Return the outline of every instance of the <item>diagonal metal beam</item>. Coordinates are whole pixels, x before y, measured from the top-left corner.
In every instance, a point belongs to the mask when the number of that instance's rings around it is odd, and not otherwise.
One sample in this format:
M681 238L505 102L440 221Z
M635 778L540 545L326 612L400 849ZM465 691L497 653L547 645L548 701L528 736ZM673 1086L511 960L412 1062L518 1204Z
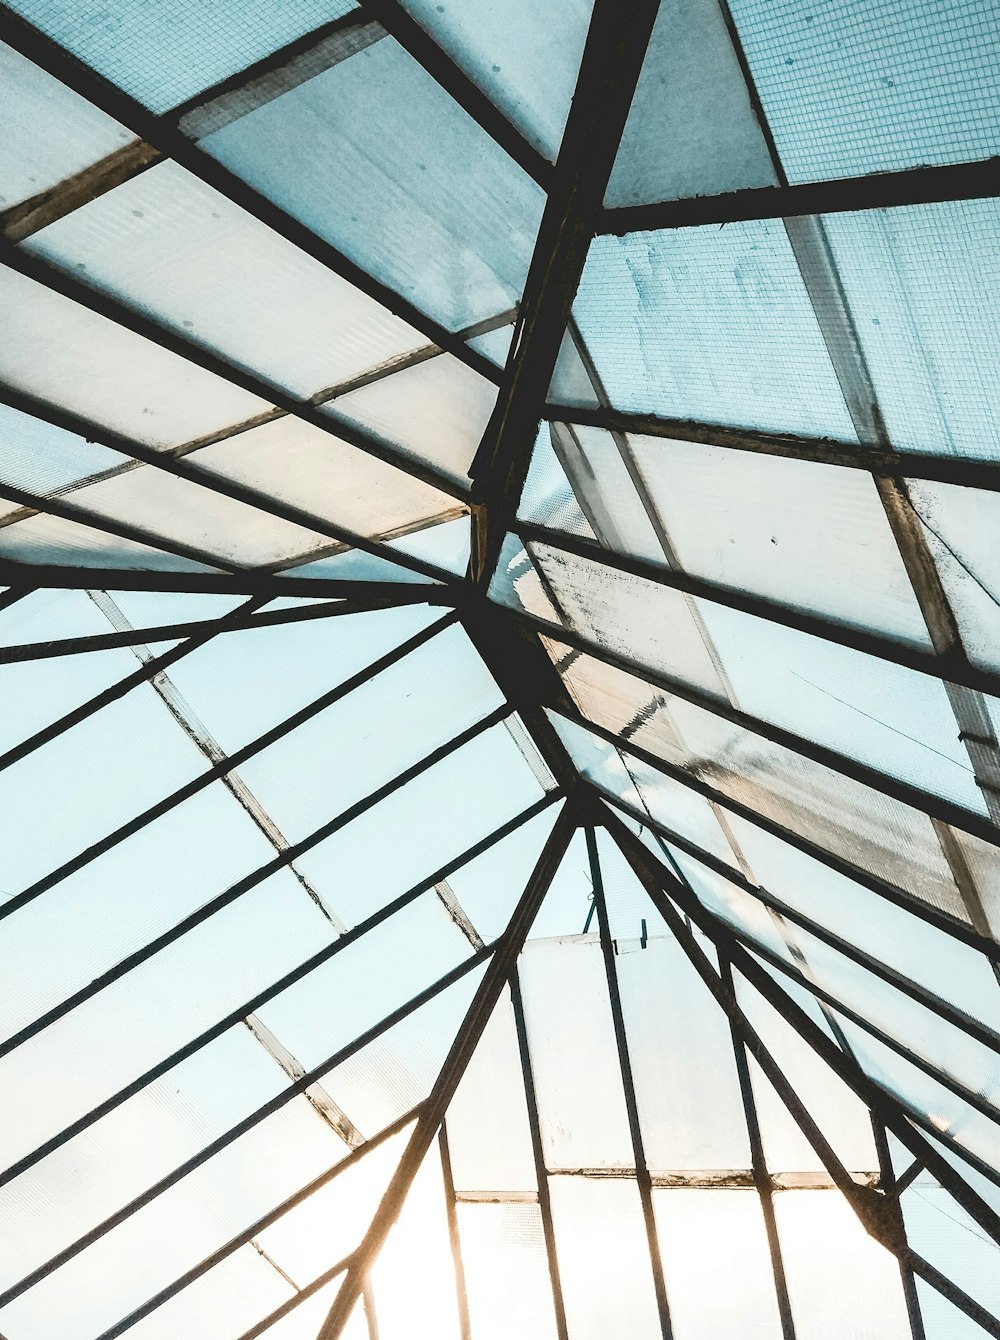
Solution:
M368 600L358 596L346 599L230 616L223 625L214 627L213 635L259 627L305 622L420 603L447 604L434 589L415 585L402 585L394 589L374 591ZM0 647L0 665L48 659L166 640L196 637L206 624L206 620L190 620L181 623L167 624Z
M586 539L530 522L518 521L510 528L525 544L534 560L537 546L547 546L600 565L603 569L634 577L780 625L944 681L1000 697L1000 674L973 666L965 657L944 651L926 651L864 627L826 618L760 595L629 554L612 551ZM862 613L865 592L857 592Z
M6 1306L81 1253L205 1163L319 1081L329 1072L356 1054L387 1031L491 958L496 948L496 943L471 956L325 1060L266 1102L117 1211L102 1221L0 1294L0 1307Z
M233 1009L228 1014L97 1105L71 1122L62 1130L0 1172L0 1188L4 1187L197 1052L204 1048L314 970L335 958L349 946L434 887L440 880L448 877L544 811L562 795L552 792L468 848L443 867L419 882L291 970L282 977Z
M730 930L713 917L611 812L606 809L602 819L659 911L673 924L678 918L670 900L674 900L683 912L732 964L735 969L762 995L899 1140L939 1181L965 1210L994 1241L1000 1243L1000 1216L972 1189L927 1139L916 1129L901 1101L877 1084L823 1032L815 1022L786 995L737 940Z
M513 971L520 950L577 826L575 808L565 804L545 844L522 895L499 942L431 1092L427 1102L369 1228L361 1241L317 1340L336 1340L340 1335L361 1292L362 1283L388 1237L414 1179L444 1119L448 1107L504 987Z
M906 169L824 181L743 189L717 195L605 209L598 222L598 232L621 235L639 231L652 231L697 226L721 226L732 222L850 212L1000 196L1000 158L994 157L977 161Z
M0 39L109 115L129 127L162 156L169 157L335 273L346 280L439 346L494 383L499 381L498 371L489 359L474 350L395 291L374 278L332 245L228 170L172 126L170 118L156 116L5 5L0 5Z
M414 19L397 0L358 0L362 10L372 15L390 35L487 134L543 189L548 189L553 173L552 165L439 45L430 33Z
M543 414L551 422L593 427L613 432L696 443L859 470L869 474L874 470L888 477L922 479L1000 492L1000 462L965 459L953 456L916 453L905 454L875 446L860 448L857 443L774 433L733 425L717 424L623 411L609 406L577 407L546 403ZM664 446L665 462L669 463L669 447Z
M528 467L533 443L571 308L634 93L658 6L655 0L596 0L572 104L529 269L502 394L470 471L477 506L472 575L481 586L487 586L508 525L514 514Z

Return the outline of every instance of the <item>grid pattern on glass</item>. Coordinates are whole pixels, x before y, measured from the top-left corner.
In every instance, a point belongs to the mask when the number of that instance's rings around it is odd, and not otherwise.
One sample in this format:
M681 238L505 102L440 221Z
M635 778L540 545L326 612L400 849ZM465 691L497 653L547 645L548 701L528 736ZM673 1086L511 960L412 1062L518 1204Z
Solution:
M996 112L1000 88L1000 28L993 0L945 0L932 4L901 0L871 6L832 0L818 6L806 0L782 0L763 6L752 0L730 0L732 12L786 173L792 182L860 175L919 165L966 161L990 157L1000 149L1000 125Z

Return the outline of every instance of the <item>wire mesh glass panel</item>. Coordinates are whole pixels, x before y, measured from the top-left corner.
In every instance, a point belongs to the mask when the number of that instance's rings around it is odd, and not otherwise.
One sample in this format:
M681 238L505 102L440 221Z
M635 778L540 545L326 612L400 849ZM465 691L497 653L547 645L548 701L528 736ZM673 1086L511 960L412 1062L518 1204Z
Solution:
M556 8L543 10L525 0L504 7L502 13L488 2L437 5L427 0L403 0L406 7L534 145L554 163L558 151L576 81L590 19L592 0L561 0Z
M370 429L400 449L400 453L428 461L459 482L466 482L466 473L492 413L497 388L450 355L440 355L338 397L329 408L336 416Z
M994 243L1000 224L1000 208L992 198L827 216L823 219L864 356L871 371L888 434L898 450L996 460L1000 455L1000 439L992 409L1000 392L1000 330L992 297L1000 284L1000 267Z
M580 1175L549 1178L558 1259L569 1332L574 1340L601 1340L612 1334L626 1334L639 1340L658 1340L662 1335L654 1293L649 1247L636 1182L631 1179L592 1179Z
M930 650L926 628L871 477L861 471L680 441L631 436L632 450L673 546L679 566L696 575L848 624L860 625Z
M385 38L205 139L202 147L364 267L448 327L458 329L511 307L520 294L544 200L541 191L393 40ZM330 210L330 200L352 200L348 210Z
M595 538L592 526L582 511L577 495L554 448L555 426L542 424L531 457L530 466L519 503L518 516L525 520L550 526L555 529L590 538Z
M87 63L158 113L164 112L323 23L347 13L353 7L350 0L296 0L277 8L268 0L238 3L228 0L206 12L179 0L168 0L151 13L141 0L124 0L80 6L69 0L19 0L14 8Z
M25 246L66 270L83 271L88 283L102 289L303 398L421 345L424 338L375 302L178 165L164 161L36 233Z
M685 0L660 7L604 202L611 207L703 195L774 184L775 176L767 145L754 114L747 88L717 0Z
M783 0L763 8L753 0L732 0L731 9L786 173L792 181L849 176L915 166L984 158L997 153L1000 144L995 109L1000 89L998 75L1000 47L995 9L989 0L925 5L906 0L860 8L849 0L834 0L819 10L802 0Z
M0 269L0 303L5 313L5 339L0 349L0 377L9 384L44 403L58 405L88 420L157 448L177 445L250 418L270 408L267 403L9 269Z
M0 208L5 210L39 195L135 140L130 132L7 45L0 42L0 81L4 89L4 134L0 148Z
M911 1335L897 1262L885 1249L869 1237L840 1192L803 1190L784 1193L775 1198L775 1210L787 1284L797 1332L818 1340L848 1337L852 1340L906 1340Z
M463 1266L473 1340L507 1340L513 1333L527 1340L554 1340L556 1331L552 1291L539 1207L533 1204L458 1204L458 1216Z
M760 1199L754 1189L685 1189L653 1190L654 1207L673 1332L679 1340L715 1340L719 1335L734 1334L767 1340L782 1334Z
M572 311L614 408L673 417L853 440L854 430L781 221L761 221L716 227L599 237L594 240Z

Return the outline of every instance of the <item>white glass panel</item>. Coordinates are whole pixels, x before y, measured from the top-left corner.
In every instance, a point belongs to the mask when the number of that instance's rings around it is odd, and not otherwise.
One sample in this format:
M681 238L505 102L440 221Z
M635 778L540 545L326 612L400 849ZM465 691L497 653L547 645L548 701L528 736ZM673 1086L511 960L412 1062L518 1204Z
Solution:
M0 138L0 209L5 209L37 195L135 140L130 132L7 45L0 42L0 84L3 88L3 134Z
M509 1340L513 1334L525 1340L554 1340L556 1333L551 1284L539 1208L531 1204L459 1204L458 1211L462 1256L472 1333L475 1340Z
M268 404L13 271L0 268L0 303L5 315L5 338L0 348L0 377L15 387L155 447L178 445L267 411Z

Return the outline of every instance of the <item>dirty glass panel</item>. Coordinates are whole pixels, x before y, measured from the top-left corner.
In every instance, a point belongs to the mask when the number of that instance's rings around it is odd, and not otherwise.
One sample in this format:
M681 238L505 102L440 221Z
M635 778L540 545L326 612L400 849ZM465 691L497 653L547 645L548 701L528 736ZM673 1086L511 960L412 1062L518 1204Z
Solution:
M633 1156L602 953L596 934L583 938L530 940L521 956L520 975L546 1164L551 1169L633 1167Z
M594 240L572 311L613 405L618 409L784 432L828 436L852 442L855 434L821 334L781 221L760 221L716 227L599 237Z
M320 25L351 10L350 0L296 0L277 8L268 0L251 0L247 3L225 0L206 11L180 0L167 0L152 11L140 0L119 0L81 5L66 0L20 0L12 7L109 79L156 112L163 112Z
M1000 439L992 409L1000 392L1000 329L991 296L1000 284L1000 267L994 243L1000 223L997 201L985 199L827 216L823 220L858 335L874 381L889 436L898 450L995 460L1000 458Z
M843 1196L837 1191L803 1190L783 1193L775 1198L775 1211L788 1290L797 1334L812 1340L909 1340L910 1333L897 1260L884 1248L868 1236Z
M467 484L466 474L492 412L497 393L493 385L450 355L444 354L395 373L336 399L329 408L336 417L369 429L398 448L402 454L427 461L458 482Z
M0 349L0 378L23 392L156 448L177 445L247 419L271 408L267 403L13 271L0 268L0 303L5 313L6 337Z
M661 4L605 198L605 204L612 207L718 193L775 183L775 176L765 139L754 115L746 85L717 0L684 0Z
M995 110L1000 90L996 14L990 0L924 5L907 0L861 7L848 0L835 0L819 9L804 0L782 0L764 7L752 0L734 0L730 7L787 174L792 181L833 178L989 157L1000 150L1000 135Z
M603 1340L611 1334L622 1334L641 1340L659 1340L662 1334L657 1314L650 1257L637 1186L633 1180L601 1179L568 1176L549 1178L557 1252L569 1330L573 1340Z
M561 0L557 6L542 9L525 0L498 9L483 0L472 3L433 4L428 0L403 0L406 7L534 145L552 162L556 159L572 97L590 19L592 0Z
M554 1340L556 1332L551 1286L540 1213L537 1204L458 1204L462 1258L472 1331L475 1340L508 1340L512 1334L527 1340Z
M542 192L392 39L386 38L204 139L202 147L351 258L449 328L458 329L511 307L521 292L544 199ZM351 208L330 210L330 200L352 201Z
M6 210L45 191L135 140L129 131L7 45L0 43L0 82L4 90L4 133L0 148L0 209Z
M674 440L634 437L629 440L682 568L698 576L841 622L863 627L930 650L926 628L871 477L861 471Z
M754 1189L685 1189L654 1190L653 1198L663 1269L673 1328L678 1340L715 1340L723 1334L738 1334L766 1340L782 1335L760 1200Z
M424 343L423 337L351 285L175 163L164 161L36 233L25 246L66 270L81 272L88 283L109 292L174 329L299 396L306 397Z

